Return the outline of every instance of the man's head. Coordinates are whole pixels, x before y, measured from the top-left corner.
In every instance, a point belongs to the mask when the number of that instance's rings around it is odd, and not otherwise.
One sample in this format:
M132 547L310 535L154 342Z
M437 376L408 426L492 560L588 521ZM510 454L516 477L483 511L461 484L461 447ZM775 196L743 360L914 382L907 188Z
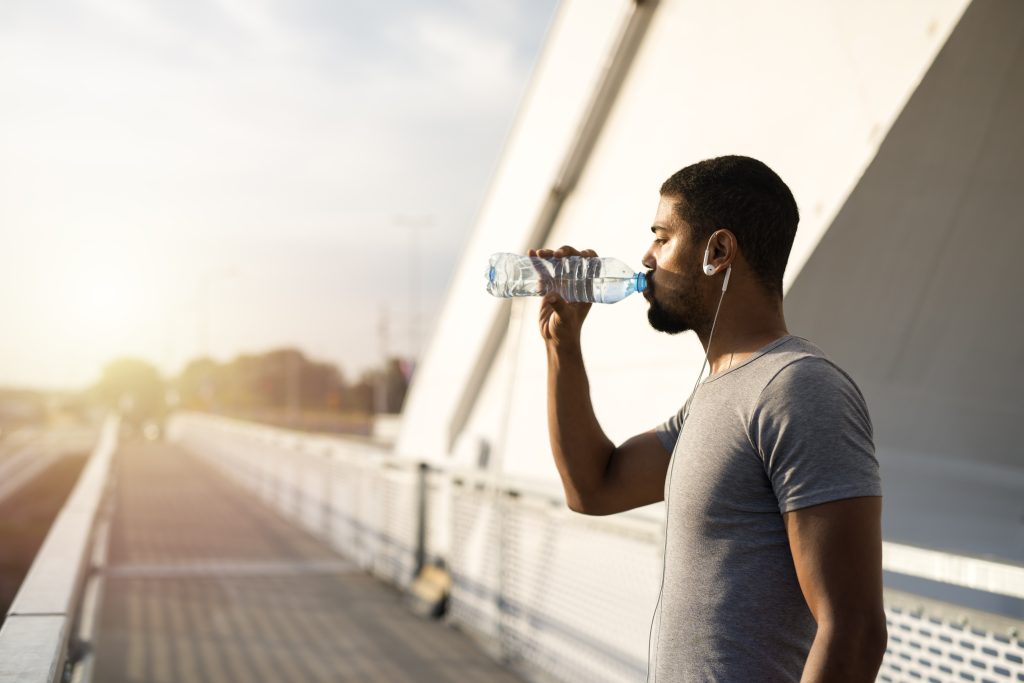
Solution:
M654 328L672 334L709 324L726 269L734 266L732 284L741 270L765 295L781 299L783 276L800 216L793 195L778 175L760 161L744 156L725 156L699 162L682 169L665 181L660 190L661 197L654 225L655 240L644 258L644 265L651 269L649 290L645 294L651 305L648 316ZM704 253L710 242L709 261L715 268L715 274L709 278L703 271Z

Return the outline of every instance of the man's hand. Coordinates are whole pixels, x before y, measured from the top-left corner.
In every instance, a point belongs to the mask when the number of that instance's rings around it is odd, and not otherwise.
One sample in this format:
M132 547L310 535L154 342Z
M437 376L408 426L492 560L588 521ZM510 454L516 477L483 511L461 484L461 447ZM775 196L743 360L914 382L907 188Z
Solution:
M556 348L566 346L579 347L580 337L582 325L591 307L591 303L567 303L557 292L551 291L543 297L540 315L540 329L542 337L549 346ZM568 256L597 257L596 252L588 249L581 252L569 246L563 246L557 250L543 249L538 250L532 249L528 251L528 256L544 259L559 258Z

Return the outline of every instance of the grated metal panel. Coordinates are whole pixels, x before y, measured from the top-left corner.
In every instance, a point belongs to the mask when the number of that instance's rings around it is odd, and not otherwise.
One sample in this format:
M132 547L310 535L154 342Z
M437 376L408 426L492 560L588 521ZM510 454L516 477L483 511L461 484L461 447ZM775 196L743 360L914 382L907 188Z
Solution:
M888 606L886 610L889 638L888 648L877 680L887 683L917 683L921 681L932 683L962 682L995 683L1010 681L1024 681L1024 641L984 629L976 628L929 616L924 612L909 611L899 607Z
M367 564L362 556L362 538L359 521L359 491L363 484L363 478L358 468L333 460L329 471L330 485L330 528L328 536L329 542L334 549L357 562L361 566L365 568Z
M451 541L449 523L451 516L450 504L451 500L450 481L438 471L430 471L427 475L425 542L425 549L428 562L446 561L450 553Z
M451 552L449 565L453 580L450 598L449 620L471 630L475 635L496 643L501 641L498 598L500 594L499 553L500 538L496 504L493 493L458 486L453 487Z
M411 583L415 567L417 478L413 472L398 470L384 470L376 473L375 480L378 525L372 527L377 533L378 549L374 562L374 573L381 578L403 588Z
M646 676L648 633L658 593L662 567L660 536L656 523L644 531L608 521L597 521L571 512L561 504L541 504L507 498L503 528L503 618L508 639L509 656L565 681L643 681Z

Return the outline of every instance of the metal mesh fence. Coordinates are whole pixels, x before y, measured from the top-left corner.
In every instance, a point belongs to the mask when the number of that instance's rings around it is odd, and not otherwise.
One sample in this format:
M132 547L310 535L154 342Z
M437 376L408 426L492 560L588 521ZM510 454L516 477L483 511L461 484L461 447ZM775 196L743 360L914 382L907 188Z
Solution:
M877 680L887 683L902 683L964 681L983 683L1004 683L1008 681L1024 681L1024 641L1013 635L1013 628L986 628L971 624L969 619L943 619L924 610L890 604L886 608L889 639L886 656Z
M427 472L425 511L425 544L426 558L428 562L437 563L441 562L447 564L452 531L450 521L452 517L452 506L451 479L440 472L434 470Z
M373 477L371 485L374 490L372 498L376 505L373 528L376 532L378 543L373 565L375 575L401 587L407 586L411 581L415 569L417 480L415 472L386 468Z
M364 525L359 522L366 516L361 511L362 498L361 493L361 484L363 476L357 467L332 460L329 472L331 508L329 530L326 538L332 547L346 555L362 567L369 568L371 557L367 551L368 541L364 532Z
M428 560L444 560L453 578L447 618L476 637L495 654L537 680L597 683L637 682L645 680L649 629L662 573L662 524L625 515L597 519L571 513L557 497L515 490L476 475L433 471L425 474L424 552ZM379 450L339 442L315 443L270 428L201 416L179 416L173 423L172 436L195 453L203 456L256 495L329 542L338 551L384 580L406 588L414 572L418 539L420 474L416 464L392 462ZM878 679L887 683L1024 682L1024 647L1018 623L1007 620L973 623L950 616L950 611L888 603L889 645Z
M569 512L562 503L504 497L501 526L503 630L509 657L555 675L561 681L643 681L646 675L647 638L660 584L662 564L660 526L651 522L630 524L620 520L594 520Z
M495 496L481 485L462 483L453 486L451 503L452 527L449 566L453 581L448 618L472 631L477 635L500 648L501 626L500 596L501 592L500 561L500 533L498 511Z

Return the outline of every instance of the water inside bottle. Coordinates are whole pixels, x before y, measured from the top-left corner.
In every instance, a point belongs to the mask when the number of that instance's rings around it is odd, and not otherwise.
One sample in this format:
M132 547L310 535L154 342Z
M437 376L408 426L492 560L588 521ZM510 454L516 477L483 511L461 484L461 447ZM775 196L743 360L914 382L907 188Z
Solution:
M550 291L557 291L562 298L570 302L613 303L623 299L637 289L639 284L635 274L627 276L619 274L601 277L603 265L600 260L569 257L563 260L497 254L492 259L492 264L486 272L488 293L501 297L542 296Z

